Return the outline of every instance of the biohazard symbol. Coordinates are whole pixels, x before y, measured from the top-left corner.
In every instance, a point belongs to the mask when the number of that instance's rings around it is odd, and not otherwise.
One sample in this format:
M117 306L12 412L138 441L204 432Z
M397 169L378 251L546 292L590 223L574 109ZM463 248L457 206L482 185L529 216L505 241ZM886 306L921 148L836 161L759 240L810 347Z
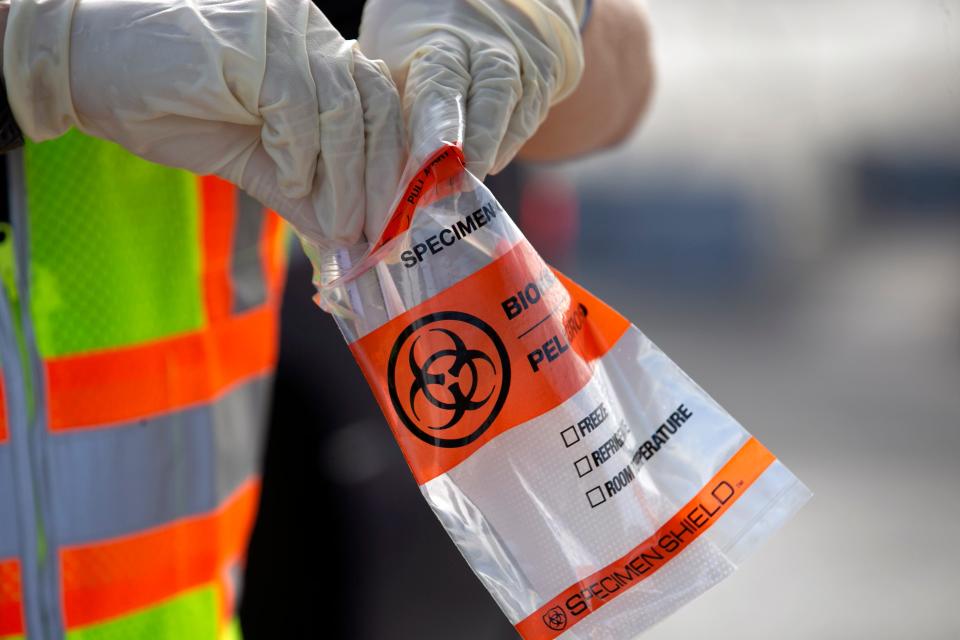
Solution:
M466 412L482 408L494 393L492 388L482 399L474 400L479 384L478 361L486 363L496 372L496 366L491 358L481 351L467 348L461 338L453 331L443 328L430 329L430 333L442 333L449 337L453 345L452 348L440 349L425 359L422 365L418 365L415 355L420 336L415 339L409 353L409 365L415 379L410 391L410 405L416 418L419 419L416 409L416 395L422 392L429 403L436 407L453 412L449 420L441 426L428 426L430 430L440 431L448 429L460 421ZM445 387L453 400L444 402L433 394L430 387L436 385L443 387L448 374L458 380ZM432 373L431 368L434 363L451 357L453 358L446 372ZM464 367L468 368L470 381L468 391L463 391L459 380Z
M557 631L563 630L566 627L567 619L565 611L559 606L554 606L543 615L543 620L546 626L551 629Z
M388 363L387 379L391 402L402 423L421 440L437 447L460 447L474 441L493 423L505 403L510 383L510 362L505 346L491 326L479 318L463 312L448 311L432 313L413 322L397 335Z

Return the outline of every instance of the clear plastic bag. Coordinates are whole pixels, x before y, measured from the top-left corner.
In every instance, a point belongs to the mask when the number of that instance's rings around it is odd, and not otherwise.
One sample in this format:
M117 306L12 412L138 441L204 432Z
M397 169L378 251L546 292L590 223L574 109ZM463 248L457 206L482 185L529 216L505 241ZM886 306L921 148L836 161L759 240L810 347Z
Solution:
M423 494L468 563L524 639L622 640L634 637L731 573L737 563L802 507L811 492L628 320L545 264L484 185L463 169L461 151L453 145L440 149L412 176L382 237L373 245L324 255L318 274L318 304L333 313L380 405Z

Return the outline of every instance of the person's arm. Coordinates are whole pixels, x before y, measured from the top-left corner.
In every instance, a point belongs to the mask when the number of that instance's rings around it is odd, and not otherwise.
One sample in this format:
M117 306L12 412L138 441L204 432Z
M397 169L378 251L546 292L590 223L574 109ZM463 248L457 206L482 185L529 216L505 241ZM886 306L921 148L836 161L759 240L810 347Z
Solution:
M585 67L580 83L571 95L551 109L546 120L518 154L518 158L527 161L556 161L603 149L621 142L631 133L646 111L653 90L655 73L650 44L650 34L645 9L638 0L594 0L591 15L582 35L584 48Z
M234 0L229 3L187 0L12 0L3 33L3 76L12 113L23 134L36 143L55 138L72 128L116 143L147 160L229 180L289 220L311 246L350 246L363 235L378 236L399 178L404 152L401 104L386 67L365 57L351 41L345 41L311 0Z

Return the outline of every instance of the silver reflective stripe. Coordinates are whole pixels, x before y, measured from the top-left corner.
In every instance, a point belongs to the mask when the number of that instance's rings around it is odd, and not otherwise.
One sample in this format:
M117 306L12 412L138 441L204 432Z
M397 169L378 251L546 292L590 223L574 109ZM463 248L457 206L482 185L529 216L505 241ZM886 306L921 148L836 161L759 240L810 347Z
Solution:
M0 306L0 326L4 335L2 351L6 362L11 365L5 375L8 417L16 487L17 510L15 520L19 521L19 532L22 589L26 627L32 637L62 637L63 629L59 606L59 575L55 549L50 543L49 502L46 497L45 461L42 454L45 436L43 383L34 348L34 338L30 315L29 250L23 159L22 149L6 155L11 218L14 234L17 286L22 337L28 352L28 361L24 362L13 330L13 318L5 298ZM25 379L27 367L30 372L33 408L33 416L29 415L27 404L28 389Z
M212 406L214 446L217 457L216 464L216 492L218 503L225 497L231 494L253 474L258 474L261 468L270 408L273 376L269 375L254 379L228 393Z
M0 560L6 559L19 554L16 496L14 492L13 453L9 443L0 444Z
M58 544L76 544L138 532L179 518L211 511L259 469L272 377L263 376L236 387L211 404L199 406L124 425L79 430L57 434L50 438L51 486L57 521Z
M265 216L265 210L261 204L241 190L237 190L237 208L231 256L230 273L233 295L233 313L242 312L261 305L267 300L266 284L261 253L261 238L263 231Z

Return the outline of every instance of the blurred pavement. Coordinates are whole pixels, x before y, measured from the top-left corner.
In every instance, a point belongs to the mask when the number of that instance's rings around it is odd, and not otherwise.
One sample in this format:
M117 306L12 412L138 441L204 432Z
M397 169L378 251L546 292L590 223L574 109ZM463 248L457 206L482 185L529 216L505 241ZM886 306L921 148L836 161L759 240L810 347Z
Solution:
M593 280L587 267L579 275L581 281L627 315L812 488L816 495L799 516L732 577L643 636L651 640L703 637L748 639L791 638L960 638L960 372L960 224L916 228L896 226L858 234L785 291L766 291L725 305L713 298L701 305L638 291L626 283Z

